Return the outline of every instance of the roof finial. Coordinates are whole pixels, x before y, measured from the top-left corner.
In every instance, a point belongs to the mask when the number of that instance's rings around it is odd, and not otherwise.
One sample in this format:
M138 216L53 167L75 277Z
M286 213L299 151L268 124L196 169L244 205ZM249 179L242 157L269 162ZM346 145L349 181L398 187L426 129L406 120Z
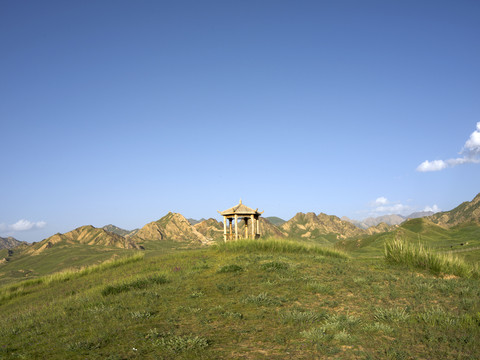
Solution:
M240 198L239 204L242 204L242 199Z

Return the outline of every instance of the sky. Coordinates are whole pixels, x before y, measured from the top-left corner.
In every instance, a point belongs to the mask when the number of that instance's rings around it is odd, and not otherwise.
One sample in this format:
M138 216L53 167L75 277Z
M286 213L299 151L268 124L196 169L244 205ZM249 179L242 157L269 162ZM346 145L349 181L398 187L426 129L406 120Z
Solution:
M217 211L236 205L240 199L248 206L264 211L264 215L289 219L299 212L316 212L359 219L393 213L405 215L422 210L447 211L480 193L480 2L475 0L323 1L242 0L200 1L27 1L2 0L0 4L0 235L32 242L88 224L100 227L111 223L128 230L140 227L173 211L190 218L219 218Z

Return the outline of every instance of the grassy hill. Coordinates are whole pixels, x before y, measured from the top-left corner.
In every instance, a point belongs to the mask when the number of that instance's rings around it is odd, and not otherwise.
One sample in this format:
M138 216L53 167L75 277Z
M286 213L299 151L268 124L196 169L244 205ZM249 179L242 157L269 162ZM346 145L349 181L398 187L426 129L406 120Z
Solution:
M435 224L427 218L420 218L407 221L393 231L377 234L370 236L344 240L337 243L336 248L351 252L355 256L382 256L385 243L394 239L401 239L415 243L423 243L435 251L456 253L460 256L472 261L476 261L480 260L480 226L475 223L466 223L449 228L442 227Z
M9 261L0 262L0 285L8 284L16 281L33 279L50 274L68 269L80 269L92 265L99 264L108 260L127 257L138 251L134 249L124 249L112 246L104 246L83 244L79 243L75 244L65 242L58 242L55 246L44 249L39 255L32 255L29 247L22 247L7 251L6 249L0 250L0 260L5 258ZM173 241L166 240L162 241L146 241L145 244L149 250L145 252L147 257L169 253L175 250L184 249L190 249L190 246Z
M351 258L331 250L276 240L254 248L248 244L236 243L187 251L176 251L157 255L132 257L94 266L78 272L68 272L4 286L0 291L0 311L2 315L0 326L0 358L101 359L221 359L237 358L260 359L408 359L412 358L439 359L476 359L480 357L480 285L478 280L452 277L435 277L430 272L389 264L382 259Z

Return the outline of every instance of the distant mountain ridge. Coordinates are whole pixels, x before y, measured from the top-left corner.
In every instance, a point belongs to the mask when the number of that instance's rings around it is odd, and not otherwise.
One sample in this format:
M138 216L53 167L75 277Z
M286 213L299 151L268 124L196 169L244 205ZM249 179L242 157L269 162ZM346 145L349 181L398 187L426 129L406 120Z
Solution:
M275 216L270 216L268 217L264 217L268 222L276 226L280 226L284 224L287 221Z
M431 211L424 211L420 212L415 212L407 216L404 216L399 214L395 214L385 215L377 217L369 217L363 220L357 220L351 219L345 216L340 219L350 222L356 226L362 229L368 229L369 227L376 226L382 223L393 226L394 225L399 225L405 221L409 219L425 217L430 216L435 213Z
M202 218L199 220L194 219L192 218L188 218L187 220L191 225L195 225L204 221L206 221L206 219Z
M140 247L134 242L112 232L107 231L102 228L96 228L91 225L85 225L63 234L58 233L38 243L32 244L27 251L32 254L38 254L54 246L73 244L81 244L103 246L107 246L128 249L139 249Z
M329 215L321 213L317 215L313 212L305 213L298 212L294 217L283 224L280 228L290 236L304 238L315 238L322 235L335 234L337 238L343 238L361 235L365 233L356 226L333 215Z
M134 235L135 233L139 231L139 229L130 230L126 230L111 224L103 226L104 231L105 230L114 233L123 237L128 236Z
M452 227L464 223L473 223L480 224L480 192L472 201L468 201L464 202L450 211L439 212L435 214L428 217L429 220L438 225L448 227Z
M166 240L194 242L202 244L208 242L207 238L199 232L197 230L182 214L169 212L167 215L156 221L151 222L142 227L138 232L133 235L128 237L129 238L136 242L142 242L150 240Z
M374 249L379 252L383 251L384 243L393 239L402 239L417 242L421 240L430 246L441 248L445 251L462 249L460 251L465 251L469 248L475 250L480 244L480 193L471 201L466 201L453 209L448 211L439 212L429 216L408 219L391 232L386 232L377 236L372 236L364 237L358 240L352 239L342 240L335 245L345 250L364 251L371 251Z
M0 238L0 249L12 249L18 246L23 244L27 244L26 242L20 241L10 236L5 238L1 237Z
M223 223L216 220L217 219L209 218L210 219L198 222L193 225L196 230L204 236L207 240L211 240L216 241L223 239L223 234L224 230Z
M413 213L406 217L399 215L389 215L366 219L360 224L345 217L341 219L334 215L307 213L297 213L294 217L278 226L270 222L269 219L281 224L282 219L275 217L260 218L260 232L262 236L287 237L303 239L323 239L331 243L350 238L364 238L374 234L386 233L396 229L400 223L407 229L410 223L401 220L412 218L422 218L432 224L447 228L466 223L480 224L480 193L472 201L463 203L452 210L438 213L424 212ZM25 251L32 254L37 254L53 246L65 246L76 243L96 246L113 247L127 249L141 249L144 243L149 241L166 240L196 244L207 244L212 241L218 241L223 239L223 223L212 218L197 222L191 219L187 220L182 214L170 212L158 220L148 223L140 229L129 231L110 224L100 228L96 228L90 225L80 227L64 234L56 234L40 242L25 246ZM10 237L0 239L0 248L11 248L25 243ZM239 230L242 234L242 223L239 223Z

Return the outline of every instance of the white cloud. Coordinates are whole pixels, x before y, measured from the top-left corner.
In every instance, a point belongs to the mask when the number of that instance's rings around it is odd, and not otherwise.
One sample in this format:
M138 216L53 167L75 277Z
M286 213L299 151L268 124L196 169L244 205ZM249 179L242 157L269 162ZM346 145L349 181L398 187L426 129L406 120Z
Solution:
M369 209L358 211L358 214L362 214L363 218L370 217L377 217L385 215L399 214L400 215L407 216L414 212L423 211L427 211L438 212L442 210L435 204L432 206L425 206L422 211L421 208L422 207L407 205L399 201L389 201L386 197L382 196L375 199L377 200L369 202ZM410 202L411 200L407 201Z
M462 152L466 152L470 154L471 155L478 155L480 152L480 122L477 122L477 129L471 134L469 139L465 142L464 148Z
M382 196L383 197L380 197L375 200L375 204L378 205L384 205L388 203L388 202L387 198L386 198Z
M470 136L463 147L460 153L463 157L453 159L443 160L436 160L430 161L426 160L418 166L416 170L420 172L438 171L450 167L467 163L480 163L480 122L477 122L476 129Z
M441 211L437 205L435 203L434 205L430 207L431 206L427 206L422 210L426 212L428 211L431 212L436 212L434 213Z
M417 167L417 171L423 172L434 171L442 170L448 166L446 162L442 160L436 160L430 161L426 160Z
M411 212L411 207L403 204L399 202L393 202L389 201L386 197L382 196L375 199L375 200L370 203L370 208L367 212L370 216L375 217L388 214L403 214Z
M374 212L378 214L397 214L397 213L401 214L411 210L410 206L399 203L395 204L394 204L387 206L379 206L374 209Z
M25 219L21 219L16 222L16 223L8 225L4 224L5 223L0 224L0 231L8 231L17 232L26 231L34 229L40 229L45 227L47 222L43 221L33 222Z

